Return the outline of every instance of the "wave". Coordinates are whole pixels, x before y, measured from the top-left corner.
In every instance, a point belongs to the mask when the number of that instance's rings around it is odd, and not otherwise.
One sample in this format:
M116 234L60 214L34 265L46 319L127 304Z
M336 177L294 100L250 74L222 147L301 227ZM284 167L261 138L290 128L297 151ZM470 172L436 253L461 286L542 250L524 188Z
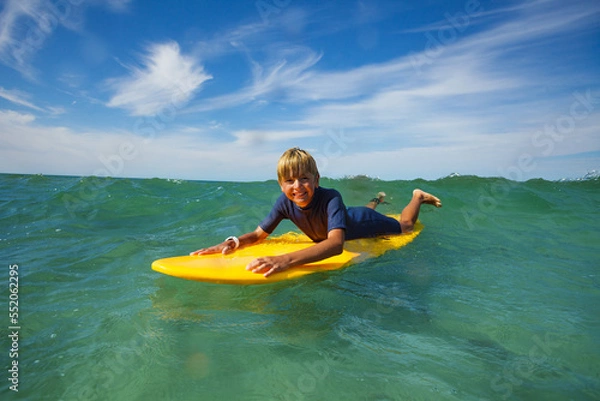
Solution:
M572 179L567 178L559 180L560 181L596 181L600 180L600 171L596 170L591 170L583 176L578 178L570 178Z
M120 199L128 199L138 196L147 196L155 199L160 197L163 202L170 197L204 199L215 197L220 192L227 192L231 190L240 190L245 193L278 192L277 182L273 179L251 182L191 180L166 178L119 178L88 176L63 176L36 174L0 174L0 186L8 192L16 192L25 187L37 187L42 192L53 195L54 200L74 200L76 206L105 201L116 195ZM320 185L357 193L360 200L363 192L372 195L381 190L392 190L398 187L405 191L413 187L456 189L462 191L488 186L515 188L532 184L537 185L548 185L548 189L557 184L566 185L575 183L592 185L600 181L600 171L592 170L581 177L552 180L537 178L524 181L516 181L501 177L485 177L474 175L465 175L455 172L441 178L430 180L419 178L408 180L384 180L366 175L355 175L338 178L323 177ZM7 196L9 201L13 196Z

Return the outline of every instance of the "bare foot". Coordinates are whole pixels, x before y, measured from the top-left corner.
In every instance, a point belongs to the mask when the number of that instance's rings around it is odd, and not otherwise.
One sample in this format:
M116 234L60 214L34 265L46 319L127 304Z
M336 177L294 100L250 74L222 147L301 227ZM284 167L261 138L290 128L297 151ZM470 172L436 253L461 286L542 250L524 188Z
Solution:
M442 203L440 199L429 193L423 191L419 189L415 189L413 192L413 197L417 197L420 199L421 203L429 204L439 208L442 207Z
M370 208L374 210L379 204L386 203L385 200L386 194L383 192L379 192L377 195L377 197L372 199L369 203L366 204L366 207Z

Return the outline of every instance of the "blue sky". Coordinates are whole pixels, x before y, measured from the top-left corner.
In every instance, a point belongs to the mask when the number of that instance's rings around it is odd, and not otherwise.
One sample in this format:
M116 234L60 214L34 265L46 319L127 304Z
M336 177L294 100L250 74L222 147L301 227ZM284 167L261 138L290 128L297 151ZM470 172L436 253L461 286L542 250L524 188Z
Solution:
M39 0L6 0L0 3L0 172L246 181L275 178L276 159L287 149L296 145L313 153L323 176L338 177L363 174L384 179L437 179L453 173L504 177L521 180L538 177L549 179L581 177L600 166L600 3L596 0L468 1L367 1L235 0L231 1Z

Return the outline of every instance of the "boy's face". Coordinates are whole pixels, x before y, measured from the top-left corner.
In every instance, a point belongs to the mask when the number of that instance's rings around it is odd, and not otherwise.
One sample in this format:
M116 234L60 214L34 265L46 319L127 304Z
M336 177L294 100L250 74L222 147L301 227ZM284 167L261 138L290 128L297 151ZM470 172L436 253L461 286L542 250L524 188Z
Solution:
M303 208L308 206L312 200L316 189L319 185L319 175L316 176L310 173L301 172L298 177L287 177L280 182L281 189L288 199L295 203L299 207Z

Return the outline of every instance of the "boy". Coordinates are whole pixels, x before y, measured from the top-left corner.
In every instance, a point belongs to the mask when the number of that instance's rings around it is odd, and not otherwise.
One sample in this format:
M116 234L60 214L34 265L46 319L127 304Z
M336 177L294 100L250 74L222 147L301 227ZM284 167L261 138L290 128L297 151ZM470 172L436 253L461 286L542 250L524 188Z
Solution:
M425 203L441 207L441 201L436 197L419 189L414 189L412 199L403 210L399 221L379 213L373 210L386 194L381 193L365 207L356 207L346 208L338 191L319 187L319 173L314 158L307 152L298 148L292 148L285 152L279 160L277 171L279 184L283 193L277 200L270 213L253 232L247 233L239 237L230 237L220 244L193 252L190 255L202 255L216 253L230 253L241 247L252 245L263 241L277 226L284 219L289 219L314 241L314 245L302 250L278 256L256 258L245 268L255 273L263 273L265 277L292 267L321 260L342 253L345 240L411 232L417 220L421 205Z

